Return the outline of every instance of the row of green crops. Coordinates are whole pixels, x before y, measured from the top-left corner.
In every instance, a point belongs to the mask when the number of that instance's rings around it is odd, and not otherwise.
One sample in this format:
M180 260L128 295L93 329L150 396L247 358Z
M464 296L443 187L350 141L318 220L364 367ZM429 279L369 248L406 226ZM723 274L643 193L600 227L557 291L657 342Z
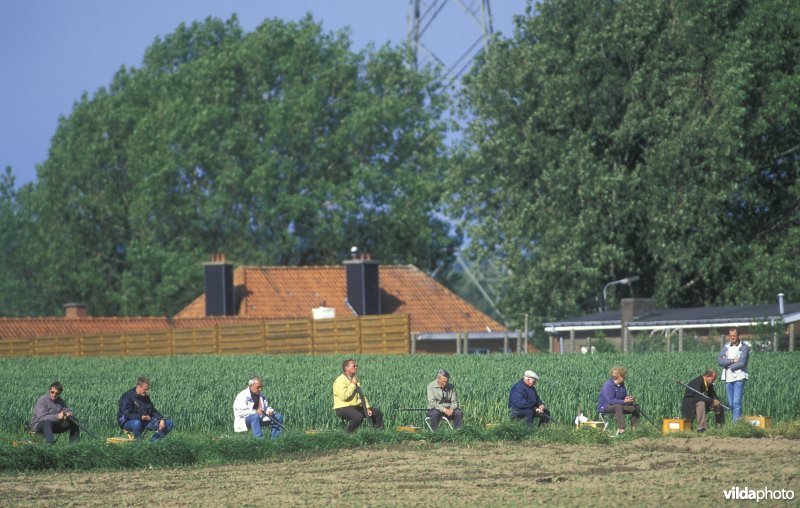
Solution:
M177 431L219 434L232 433L232 401L254 373L265 378L265 392L275 407L286 415L286 429L331 429L340 425L332 410L332 382L340 373L343 356L203 356L94 358L48 357L0 359L0 433L15 435L25 433L35 399L45 393L51 381L58 379L65 385L64 397L83 424L97 434L111 435L117 432L115 420L119 396L133 386L138 375L151 378L151 396L161 412L175 421ZM580 405L588 416L595 417L596 396L612 365L625 365L628 369L627 389L641 402L643 410L654 420L678 416L683 389L674 380L686 382L716 364L714 353L654 353L650 354L551 355L357 356L364 392L385 413L387 425L420 425L424 414L399 410L425 407L425 388L440 367L450 372L466 415L465 424L478 425L505 422L508 391L526 369L536 370L541 379L536 387L558 422L572 422ZM797 420L800 415L800 353L765 353L752 355L744 400L744 414L761 414L779 421ZM725 403L724 384L718 381L718 391Z

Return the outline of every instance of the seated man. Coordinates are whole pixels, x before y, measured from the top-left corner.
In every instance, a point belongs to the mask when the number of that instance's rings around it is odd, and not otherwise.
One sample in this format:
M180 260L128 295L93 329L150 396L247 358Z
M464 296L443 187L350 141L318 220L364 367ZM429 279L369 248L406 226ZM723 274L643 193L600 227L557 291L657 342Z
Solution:
M67 406L65 401L60 397L64 387L60 382L54 381L49 388L49 392L40 397L35 404L30 427L32 431L43 435L47 443L51 445L55 442L55 435L69 431L71 443L78 441L80 437L79 427L72 417L73 413Z
M156 431L149 441L155 441L164 437L173 429L173 423L171 419L165 419L155 407L149 396L150 380L145 377L139 377L134 388L124 393L119 400L118 423L122 429L132 433L136 439L140 439L144 430Z
M260 377L256 376L249 380L248 386L238 394L233 403L234 427L234 432L245 432L249 429L254 437L259 439L263 438L262 426L270 427L270 438L275 439L281 435L283 428L283 415L274 412L267 399L262 392L263 382Z
M603 384L598 399L597 409L600 414L614 414L617 430L617 434L621 434L625 432L625 415L630 414L631 431L638 424L640 417L639 407L635 402L635 398L627 393L624 383L627 371L624 367L618 366L614 366L611 370L609 379Z
M697 420L697 431L701 433L706 431L707 427L707 413L710 409L715 415L715 427L721 427L724 423L725 416L723 407L715 391L713 384L717 377L715 369L707 369L704 374L696 378L689 382L685 391L682 402L682 417L692 421Z
M510 390L508 403L509 415L512 419L525 419L528 425L533 425L533 418L537 418L539 426L550 422L550 413L543 403L534 386L540 377L534 372L527 369L524 373L523 378L513 385Z
M463 414L458 405L456 389L449 382L450 374L444 369L438 371L436 379L431 382L427 387L427 413L431 430L435 431L438 427L440 419L444 416L451 420L454 429L459 429L462 425L462 418Z
M358 429L364 420L368 418L375 429L384 429L382 412L377 407L373 407L363 395L360 382L356 375L357 365L354 359L347 359L342 364L343 373L334 380L333 387L333 397L334 409L337 416L347 423L346 431L351 434Z

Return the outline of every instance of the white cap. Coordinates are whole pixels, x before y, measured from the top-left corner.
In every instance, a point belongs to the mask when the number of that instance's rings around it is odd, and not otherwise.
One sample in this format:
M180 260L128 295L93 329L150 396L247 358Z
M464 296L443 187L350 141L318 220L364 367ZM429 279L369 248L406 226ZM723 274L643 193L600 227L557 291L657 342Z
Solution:
M539 380L539 377L535 372L530 370L526 370L524 373L524 377L527 378L532 378L538 380Z

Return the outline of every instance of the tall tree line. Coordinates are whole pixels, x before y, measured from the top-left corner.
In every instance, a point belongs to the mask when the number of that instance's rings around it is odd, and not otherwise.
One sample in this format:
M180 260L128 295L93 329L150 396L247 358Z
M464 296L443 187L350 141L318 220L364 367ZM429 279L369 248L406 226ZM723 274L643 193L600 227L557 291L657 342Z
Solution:
M427 270L451 258L459 240L438 210L443 191L445 112L449 102L434 73L408 70L401 49L386 47L352 51L347 33L326 33L310 17L294 24L268 19L251 33L244 33L235 18L183 25L147 48L140 69L120 69L108 86L76 102L69 117L61 118L46 161L37 169L38 181L15 192L10 171L0 185L4 276L0 290L0 312L6 315L57 315L63 302L87 302L93 315L171 315L202 292L202 264L212 252L225 252L232 262L255 265L300 265L340 263L354 244L386 263L412 263Z
M800 4L791 0L629 1L547 0L531 4L509 38L497 37L459 89L459 105L467 120L462 144L446 146L448 97L434 70L409 71L400 49L384 47L353 52L346 33L327 34L310 18L294 24L268 19L252 33L243 33L235 19L182 26L147 49L140 69L121 69L107 87L79 100L68 117L62 118L37 182L15 190L10 170L0 180L0 253L5 271L0 288L0 310L4 315L55 314L66 301L87 301L97 315L173 314L201 291L201 264L210 252L223 251L237 264L338 264L355 243L386 263L411 263L468 292L470 284L457 272L449 271L462 226L471 240L461 256L473 260L473 271L490 270L498 308L513 327L525 312L538 321L598 310L603 284L635 273L641 279L630 287L636 296L653 296L662 307L770 302L778 291L800 300L800 193L797 177L800 150ZM627 287L611 290L610 308L629 292Z
M800 3L789 1L712 0L707 2L652 0L634 1L544 0L518 21L513 37L498 41L468 78L460 104L473 118L466 130L466 140L449 175L454 207L464 214L473 259L495 261L502 265L504 296L500 304L508 317L531 313L540 320L598 311L604 284L634 274L642 278L631 287L635 296L653 296L660 306L693 306L771 302L781 290L793 301L800 300L800 187L798 180L800 136ZM609 290L610 308L629 293L627 286Z

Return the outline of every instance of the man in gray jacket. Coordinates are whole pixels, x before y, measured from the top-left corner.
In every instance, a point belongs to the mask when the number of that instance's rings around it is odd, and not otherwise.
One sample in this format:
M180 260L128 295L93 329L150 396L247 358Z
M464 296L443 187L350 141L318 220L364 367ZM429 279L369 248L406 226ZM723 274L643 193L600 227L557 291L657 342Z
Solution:
M453 428L457 429L461 427L463 414L459 406L455 387L449 382L450 376L448 372L442 369L438 371L435 379L427 386L427 416L430 418L429 423L431 430L436 430L442 417L447 417L452 423Z
M67 407L66 403L61 397L64 388L60 382L55 381L50 385L49 392L42 396L36 401L30 426L32 431L43 435L47 443L51 445L56 441L54 435L69 431L71 443L79 440L80 428L72 418L73 412Z

